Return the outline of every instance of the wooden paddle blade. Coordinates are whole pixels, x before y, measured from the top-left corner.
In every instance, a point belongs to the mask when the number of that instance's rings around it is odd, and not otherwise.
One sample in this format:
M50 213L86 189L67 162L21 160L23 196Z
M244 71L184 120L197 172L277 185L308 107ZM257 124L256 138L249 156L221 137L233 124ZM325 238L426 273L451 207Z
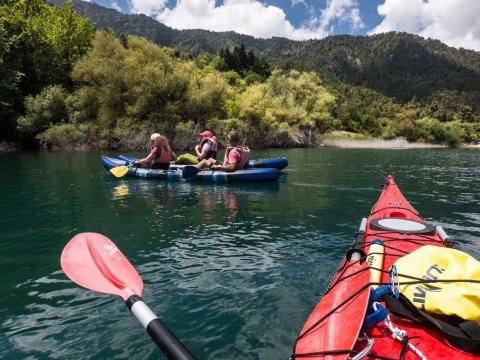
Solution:
M363 324L369 297L369 286L370 274L367 262L352 262L347 264L347 268L338 274L332 283L332 287L322 299L308 318L297 341L294 352L300 359L302 354L328 353L333 352L329 355L308 356L308 359L317 360L345 360L349 357L350 353L332 353L336 350L353 350Z
M115 177L119 178L125 176L128 172L128 166L120 166L112 168L109 170Z
M185 178L191 178L196 176L200 170L196 166L190 165L185 165L182 170L182 177Z
M131 295L136 295L141 296L143 289L143 282L138 273L112 241L103 235L96 233L80 233L71 239L64 249L61 256L61 266L66 275L74 282L83 287L96 291L120 296L125 302Z

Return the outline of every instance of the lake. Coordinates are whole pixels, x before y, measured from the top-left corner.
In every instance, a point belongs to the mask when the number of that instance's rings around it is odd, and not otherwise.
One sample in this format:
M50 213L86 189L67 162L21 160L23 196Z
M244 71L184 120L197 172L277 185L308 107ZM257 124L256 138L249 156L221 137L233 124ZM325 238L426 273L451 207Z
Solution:
M118 156L117 152L51 153L22 152L0 154L0 226L2 233L0 244L0 359L157 359L163 356L119 298L79 288L60 269L60 255L66 243L79 232L99 232L112 239L137 270L144 282L143 298L150 307L199 359L256 359L269 360L288 359L295 340L306 318L320 298L354 238L362 217L366 217L380 194L380 187L389 174L393 175L404 195L428 222L442 226L461 249L480 259L480 151L471 149L415 149L393 150L319 148L252 150L252 159L287 156L290 163L277 182L249 184L203 184L135 179L116 179L101 167L100 154ZM127 153L138 157L143 153Z

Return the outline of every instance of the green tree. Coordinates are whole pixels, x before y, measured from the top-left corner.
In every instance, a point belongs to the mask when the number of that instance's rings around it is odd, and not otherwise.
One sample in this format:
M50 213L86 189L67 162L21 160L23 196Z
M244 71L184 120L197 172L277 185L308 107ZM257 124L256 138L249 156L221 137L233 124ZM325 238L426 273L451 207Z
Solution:
M268 64L266 60L256 57L252 50L247 51L245 46L243 43L239 46L234 46L232 49L227 46L219 51L217 55L222 61L218 59L215 61L217 69L224 71L233 70L243 77L250 73L254 73L263 78L264 79L270 75L271 71L270 65Z
M225 117L224 105L230 91L227 83L219 73L210 73L205 76L197 75L190 79L187 96L185 104L184 118L193 120L200 127L205 127L208 120L212 118Z
M79 88L86 94L90 94L95 93L96 101L98 105L96 114L100 127L104 129L114 128L117 120L125 116L125 108L128 98L127 91L128 87L125 81L125 75L124 60L128 51L114 35L112 31L106 30L97 34L93 42L92 50L76 64L72 72L72 78L84 87L90 88L91 90Z
M61 85L67 88L71 85L70 72L75 62L89 50L94 33L94 29L89 20L80 17L75 13L71 4L56 8L46 5L42 0L14 1L10 0L0 2L0 69L0 131L2 138L12 138L16 137L15 119L24 112L24 100L26 96L38 94L43 88L55 84Z
M466 134L464 129L459 121L454 121L445 124L445 141L449 146L454 147L460 144L464 139Z
M19 118L18 121L18 128L21 135L25 138L31 140L39 133L45 130L52 125L68 121L67 99L68 95L66 91L59 85L51 85L53 86L46 87L39 95L26 97L26 115Z
M72 4L65 4L58 8L48 6L42 0L17 1L12 9L17 15L16 31L11 34L19 37L18 50L18 64L20 69L25 75L22 79L22 87L27 94L33 94L39 91L45 86L52 84L59 84L67 87L71 86L70 77L70 72L75 62L90 48L94 33L94 29L89 20L78 16L75 12Z
M244 122L251 138L257 141L276 143L275 137L287 135L292 141L286 140L288 144L295 144L294 138L301 134L306 134L313 131L324 132L331 128L333 121L332 113L335 97L325 88L321 84L319 77L313 73L300 72L295 70L285 73L279 70L275 70L265 83L251 85L243 92L236 95L234 103L229 112L230 118L236 118ZM270 140L265 136L266 132L270 133Z
M463 122L474 122L475 120L474 113L473 115L472 107L468 105L462 105L458 114L458 119Z
M445 143L446 138L445 134L445 130L444 123L434 118L426 117L416 121L417 128L416 131L418 141L429 143L433 143L440 144Z
M391 124L394 128L394 132L396 136L405 137L407 141L414 142L417 140L416 125L415 121L417 117L416 110L412 109L407 109L395 115L395 121Z

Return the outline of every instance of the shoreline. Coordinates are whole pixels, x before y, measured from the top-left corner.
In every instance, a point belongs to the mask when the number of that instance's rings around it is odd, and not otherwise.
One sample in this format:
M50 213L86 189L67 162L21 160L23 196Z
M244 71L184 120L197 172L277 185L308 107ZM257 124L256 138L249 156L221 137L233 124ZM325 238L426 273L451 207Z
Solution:
M480 144L463 144L458 147L460 148L477 149L480 149Z
M346 138L323 139L318 146L305 146L304 148L326 147L337 148L354 148L377 149L406 149L429 148L449 148L449 146L444 145L421 143L410 143L403 139L386 140L378 139L356 139L349 137L344 137ZM23 150L18 143L8 142L0 142L0 153L14 152ZM65 151L84 151L95 150L106 151L111 150L124 151L121 149L83 149L59 149L52 152ZM460 144L455 148L462 149L480 149L480 144ZM44 151L46 150L37 149L37 151ZM254 149L266 149L262 147ZM290 149L299 148L297 147L293 147Z
M5 141L0 141L0 153L11 152L22 150L20 145L17 143Z

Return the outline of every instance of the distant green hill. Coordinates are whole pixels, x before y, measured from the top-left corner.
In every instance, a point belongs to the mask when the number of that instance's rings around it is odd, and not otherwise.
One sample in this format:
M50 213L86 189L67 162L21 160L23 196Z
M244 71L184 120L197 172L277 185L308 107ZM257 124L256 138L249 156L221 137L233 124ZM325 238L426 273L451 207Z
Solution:
M202 30L174 30L144 15L125 15L98 5L78 0L73 0L75 8L80 15L90 18L98 29L111 28L119 35L123 33L141 36L159 45L190 52L195 55L205 51L215 55L222 47L243 44L271 64L285 68L316 71L331 85L342 83L369 88L405 104L413 99L425 105L437 102L453 106L459 103L469 105L474 113L480 114L480 53L473 51L449 47L437 40L426 39L406 33L389 33L372 36L333 36L319 40L295 41L283 38L260 39L231 32L214 32ZM50 2L58 4L63 0L51 0Z

